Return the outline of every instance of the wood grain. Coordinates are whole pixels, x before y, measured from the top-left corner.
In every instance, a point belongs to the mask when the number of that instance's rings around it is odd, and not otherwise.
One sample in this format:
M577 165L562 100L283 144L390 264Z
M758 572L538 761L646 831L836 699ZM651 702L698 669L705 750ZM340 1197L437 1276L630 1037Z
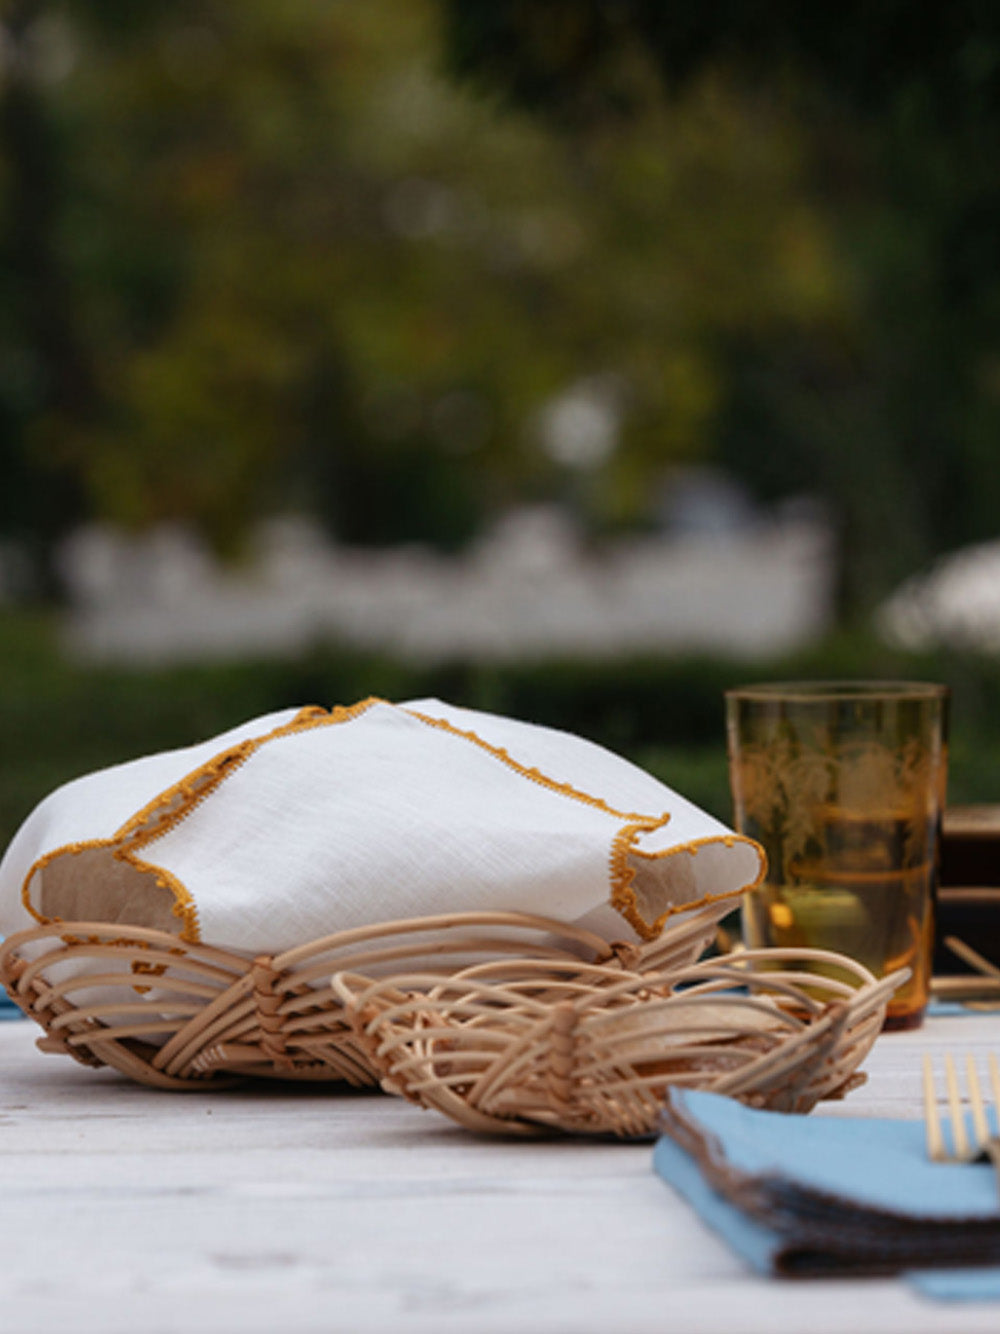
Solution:
M476 1137L428 1111L376 1094L271 1084L225 1092L165 1093L34 1051L35 1025L17 1021L0 1024L0 1325L5 1334L269 1334L273 1331L429 1334L673 1334L802 1334L996 1331L998 1305L935 1305L895 1281L775 1282L755 1278L652 1173L649 1145L569 1139L523 1142ZM824 1104L814 1115L920 1115L920 1053L953 1048L1000 1051L1000 1017L935 1017L922 1030L881 1037L867 1061L869 1083L840 1104Z

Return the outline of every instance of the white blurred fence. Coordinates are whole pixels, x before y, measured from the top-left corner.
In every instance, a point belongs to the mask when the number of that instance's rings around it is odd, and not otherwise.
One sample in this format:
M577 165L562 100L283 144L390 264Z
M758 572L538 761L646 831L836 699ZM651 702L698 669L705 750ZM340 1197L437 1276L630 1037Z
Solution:
M833 563L829 536L822 522L811 518L788 518L730 534L643 538L590 550L555 513L529 510L515 513L462 557L447 558L418 547L375 550L332 546L313 525L301 518L274 520L260 528L251 557L238 568L221 567L188 531L166 527L136 538L98 527L79 531L64 545L62 566L71 601L65 624L66 641L75 654L89 659L162 662L297 652L330 641L426 661L451 657L497 660L554 654L605 656L632 651L717 651L752 657L796 647L823 633L830 623Z

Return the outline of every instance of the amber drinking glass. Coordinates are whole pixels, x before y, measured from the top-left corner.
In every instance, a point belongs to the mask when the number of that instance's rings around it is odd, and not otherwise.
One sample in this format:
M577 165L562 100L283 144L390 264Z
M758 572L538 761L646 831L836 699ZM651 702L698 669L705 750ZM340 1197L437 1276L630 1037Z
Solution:
M886 1028L918 1027L929 999L939 829L946 788L948 688L928 682L780 682L726 691L729 767L736 828L764 846L769 868L765 882L745 897L742 930L747 946L819 947L849 955L880 976L904 965L912 974L890 1001Z

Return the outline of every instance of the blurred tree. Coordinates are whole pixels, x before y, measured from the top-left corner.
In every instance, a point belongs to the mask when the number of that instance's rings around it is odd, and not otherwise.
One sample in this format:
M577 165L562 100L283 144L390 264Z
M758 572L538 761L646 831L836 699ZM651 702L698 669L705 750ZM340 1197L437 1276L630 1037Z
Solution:
M0 85L0 135L4 148L1 182L5 221L0 244L0 430L0 525L37 553L80 511L81 496L75 479L59 472L37 444L46 422L62 418L88 423L99 409L99 393L89 349L75 321L76 308L71 278L60 245L59 229L64 163L32 69L43 6L35 0L13 0L4 16L3 75Z
M700 455L728 395L720 349L748 345L762 332L795 345L805 329L817 346L853 325L853 295L841 287L820 214L804 200L798 127L764 99L742 97L714 75L695 81L677 103L668 105L646 62L622 54L602 114L575 138L451 83L440 69L442 10L430 0L386 0L377 6L258 0L19 0L1 13L0 216L3 285L11 299L0 316L0 444L8 527L32 487L54 530L91 513L134 525L183 516L231 547L253 515L293 503L316 509L348 540L463 542L488 513L517 497L569 496L596 529L644 520L663 465Z
M1000 8L975 0L915 7L897 0L848 0L831 7L710 0L693 7L640 0L445 0L451 67L477 85L547 119L578 140L599 123L636 113L631 67L639 60L655 72L661 87L680 101L708 77L720 79L732 95L796 120L808 155L807 197L833 225L852 319L777 331L764 320L729 337L724 352L728 402L716 425L721 455L761 487L777 493L807 484L820 486L836 505L842 525L847 603L869 607L892 583L937 550L997 533L1000 490L995 441L1000 433L1000 370L997 317L1000 304Z

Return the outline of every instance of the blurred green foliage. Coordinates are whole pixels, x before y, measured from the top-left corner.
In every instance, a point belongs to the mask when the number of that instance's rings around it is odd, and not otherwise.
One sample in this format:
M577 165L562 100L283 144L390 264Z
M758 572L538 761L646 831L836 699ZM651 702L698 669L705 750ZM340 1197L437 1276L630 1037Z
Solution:
M841 290L841 316L790 331L763 319L721 341L716 368L725 402L711 430L717 454L766 495L806 486L831 498L840 525L845 600L854 611L866 611L932 554L997 534L1000 474L995 464L1000 415L1000 8L974 0L916 7L896 0L844 0L836 5L706 0L694 6L631 0L445 0L450 65L465 81L545 120L572 142L587 141L597 125L643 118L645 106L634 71L639 65L675 107L710 80L720 81L732 99L768 124L795 125L801 207L822 218ZM756 211L752 193L739 199L740 221Z
M0 849L33 806L54 787L80 774L157 750L192 744L268 711L305 704L347 704L371 694L394 700L432 696L576 732L623 754L720 818L730 820L722 691L752 680L866 676L943 680L953 687L950 798L954 803L1000 801L1000 665L995 660L900 654L853 637L837 638L804 653L749 666L721 659L631 658L601 662L550 660L501 666L456 662L420 667L333 647L290 661L242 662L149 671L73 666L59 653L54 622L43 614L0 613L0 659L4 669L0 700Z
M1000 502L1000 262L1000 11L968 0L918 10L888 0L815 7L706 0L695 8L638 0L384 0L377 5L270 0L11 0L0 8L0 532L44 554L68 526L95 515L136 527L176 516L196 523L222 548L236 548L250 519L282 507L314 510L347 542L462 545L485 519L519 499L561 498L598 533L648 521L665 466L694 458L725 462L766 499L812 489L834 502L850 606L866 608L934 552L995 534ZM576 730L631 756L721 815L727 811L720 691L747 676L929 676L956 686L952 794L957 800L992 800L1000 761L1000 669L984 659L905 657L853 635L789 660L755 664L660 659L419 668L330 649L301 660L139 673L62 662L45 616L0 615L0 841L52 785L93 767L212 734L253 714L292 703L433 694ZM543 449L543 410L582 382L611 386L622 424L618 446L581 464Z
M0 526L37 544L90 514L138 527L171 516L198 523L222 547L233 547L254 515L284 506L318 510L342 540L461 545L484 519L517 499L564 498L596 532L646 522L664 464L706 456L730 393L723 349L763 331L785 346L851 326L854 304L821 215L804 193L805 160L796 121L711 75L669 104L639 61L628 70L636 114L603 116L577 139L449 80L442 67L442 7L431 0L384 0L378 6L207 0L14 0L0 14L7 58L0 88ZM581 468L542 449L540 413L557 396L594 380L611 388L622 420L619 446Z
M594 534L649 522L665 466L697 458L723 462L767 500L809 489L829 499L839 526L846 609L863 613L935 553L995 534L1000 472L993 464L1000 423L1000 173L1000 10L971 0L913 11L895 0L813 7L709 1L693 9L644 0L384 0L377 6L257 0L8 0L0 19L0 531L45 552L68 525L94 514L137 527L179 516L233 549L253 517L283 507L312 509L347 542L463 544L486 519L518 499L557 498L574 507ZM621 421L616 446L577 463L542 447L544 409L578 385L603 385Z

